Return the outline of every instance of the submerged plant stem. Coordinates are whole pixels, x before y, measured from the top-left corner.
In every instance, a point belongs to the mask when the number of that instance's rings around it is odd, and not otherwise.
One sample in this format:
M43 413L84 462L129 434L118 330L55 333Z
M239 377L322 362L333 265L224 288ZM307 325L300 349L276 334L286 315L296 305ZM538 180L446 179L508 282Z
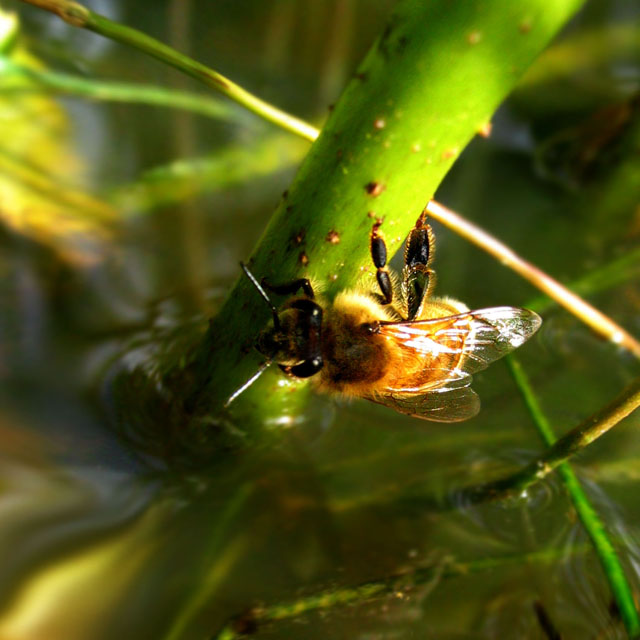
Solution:
M557 441L553 437L552 432L548 433L554 443L545 453L515 473L492 482L463 489L456 493L462 500L473 503L499 499L517 492L521 492L534 483L548 475L564 462L600 437L640 406L640 378L637 378L629 385L609 404L585 420ZM527 385L527 391L523 392L529 409L538 425L540 419L546 421L531 389Z
M350 587L337 588L318 592L287 603L280 603L250 610L229 623L215 636L215 640L233 640L246 636L246 628L256 629L273 622L297 618L316 611L326 612L332 609L355 605L381 598L406 599L419 589L422 596L424 588L435 587L441 580L493 570L504 567L528 565L535 563L554 563L566 558L566 549L545 549L531 553L509 555L488 558L462 563L448 559L398 574L388 576ZM585 553L590 549L585 545L573 549L574 554Z

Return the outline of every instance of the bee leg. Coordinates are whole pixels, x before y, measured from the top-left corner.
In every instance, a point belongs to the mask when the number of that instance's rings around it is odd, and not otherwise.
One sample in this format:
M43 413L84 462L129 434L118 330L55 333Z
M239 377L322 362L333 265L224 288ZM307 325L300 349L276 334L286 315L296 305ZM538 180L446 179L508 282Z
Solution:
M314 300L314 292L310 281L306 278L297 279L290 282L279 285L273 285L269 283L263 278L261 281L261 285L266 289L280 295L294 295L301 289L306 297Z
M386 266L387 260L387 251L386 244L383 237L379 234L379 228L382 222L376 222L373 226L371 233L370 244L371 257L377 270L376 277L385 304L391 304L393 297L393 290L391 281L388 270Z
M433 259L435 247L434 238L431 228L426 222L426 211L421 214L407 239L405 247L405 265L402 276L402 287L403 295L407 305L408 320L419 318L424 301L429 297L435 285L435 273L429 266Z

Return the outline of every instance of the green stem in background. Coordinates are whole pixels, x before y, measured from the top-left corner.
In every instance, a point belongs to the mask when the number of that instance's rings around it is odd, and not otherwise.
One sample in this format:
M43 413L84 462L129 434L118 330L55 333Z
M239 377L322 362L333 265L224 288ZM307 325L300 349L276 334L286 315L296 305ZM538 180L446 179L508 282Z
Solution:
M640 632L640 618L634 602L633 594L613 545L598 514L590 503L578 479L567 461L568 457L582 450L640 405L640 380L636 380L618 400L596 414L566 436L557 441L553 430L522 367L513 356L508 356L507 361L510 371L544 443L551 449L533 465L539 470L535 477L539 480L556 467L575 509L594 547L610 586L615 600L630 638L635 638Z
M536 552L489 558L467 562L458 562L448 559L401 573L350 587L335 588L299 598L289 603L281 603L252 609L230 622L215 636L213 640L233 640L246 636L247 630L256 630L268 624L285 620L293 620L313 612L326 612L330 610L361 604L384 598L408 599L415 591L419 596L424 597L424 590L436 588L439 583L444 580L513 566L518 567L534 564L554 564L565 559L567 555L566 549L546 549ZM571 549L571 553L576 555L588 552L589 548L585 545Z
M503 498L526 489L531 485L547 476L563 463L595 441L640 406L640 377L629 385L610 403L585 420L561 438L555 441L544 454L515 473L503 478L482 485L465 488L457 492L458 500L476 503ZM536 414L536 420L541 417Z
M90 10L81 4L64 0L23 0L26 4L31 4L54 13L73 26L89 30L115 41L134 47L171 66L215 89L268 121L309 140L314 140L317 135L317 130L300 119L280 110L243 89L221 74L138 30L112 21Z
M99 81L62 73L32 69L12 62L8 58L0 57L0 72L3 84L0 84L0 94L45 91L67 94L95 100L144 104L188 110L210 118L236 122L245 126L250 123L244 112L233 108L229 105L210 97L191 92L172 90L157 86L128 83ZM13 84L14 80L20 83Z

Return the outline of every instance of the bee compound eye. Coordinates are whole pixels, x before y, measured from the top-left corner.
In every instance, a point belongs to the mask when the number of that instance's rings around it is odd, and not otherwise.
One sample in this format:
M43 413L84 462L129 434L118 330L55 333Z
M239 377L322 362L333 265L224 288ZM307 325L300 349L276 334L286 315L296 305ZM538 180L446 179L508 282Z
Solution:
M360 325L361 330L368 335L372 335L378 333L380 328L379 323L375 322L373 323L364 323Z

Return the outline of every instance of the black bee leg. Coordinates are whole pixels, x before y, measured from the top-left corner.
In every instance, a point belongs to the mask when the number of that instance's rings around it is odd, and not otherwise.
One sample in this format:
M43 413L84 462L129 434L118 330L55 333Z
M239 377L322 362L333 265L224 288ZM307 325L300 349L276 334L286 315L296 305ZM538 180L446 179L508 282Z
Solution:
M408 321L419 318L424 301L429 297L435 285L435 272L428 266L432 263L435 247L433 233L430 227L426 222L426 211L424 211L418 219L414 228L407 239L405 250L405 266L403 270L402 287L404 298L407 304Z
M261 285L266 289L280 295L294 295L301 289L306 297L314 300L314 292L310 281L306 278L297 279L290 282L279 285L273 285L269 283L263 278L261 281Z
M373 262L377 270L376 277L385 304L391 304L393 297L393 290L388 270L386 266L387 260L387 250L385 241L378 231L382 222L376 222L373 226L371 233L370 244L370 249Z

